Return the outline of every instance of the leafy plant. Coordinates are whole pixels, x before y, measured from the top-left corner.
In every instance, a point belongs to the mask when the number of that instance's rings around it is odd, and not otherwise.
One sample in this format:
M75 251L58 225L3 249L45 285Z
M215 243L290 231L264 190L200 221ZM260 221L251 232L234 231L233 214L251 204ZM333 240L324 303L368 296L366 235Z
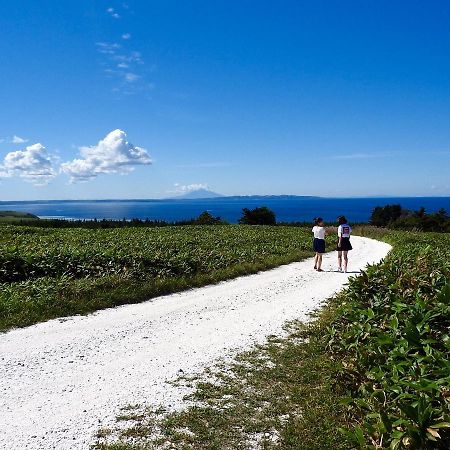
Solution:
M348 289L341 297L342 305L335 320L331 323L328 331L329 349L341 366L337 382L346 388L349 394L347 403L360 423L353 429L344 431L347 437L351 435L355 445L371 448L413 449L450 448L450 362L448 358L450 343L449 333L450 319L450 238L431 234L395 233L386 236L394 245L394 250L384 263L370 268L360 277L353 280Z
M247 208L243 208L242 212L242 216L239 220L239 224L256 225L276 225L276 217L274 212L267 207L263 206L264 207L258 207L251 210Z
M29 324L49 318L86 312L119 304L145 300L152 296L213 282L300 259L310 254L310 230L291 227L255 227L231 225L173 226L149 228L123 228L105 229L20 227L3 225L0 229L0 329ZM201 219L206 223L215 222L219 219L202 214Z

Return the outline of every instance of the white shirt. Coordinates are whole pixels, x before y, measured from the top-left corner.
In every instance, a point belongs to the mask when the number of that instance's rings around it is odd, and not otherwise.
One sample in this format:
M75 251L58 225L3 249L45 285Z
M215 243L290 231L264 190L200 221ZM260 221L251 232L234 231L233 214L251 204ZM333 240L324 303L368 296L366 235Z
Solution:
M349 238L352 231L351 227L347 224L342 224L344 225L339 225L338 230L338 236L340 237Z
M318 226L314 226L312 229L312 231L314 234L314 238L321 239L325 239L325 227Z

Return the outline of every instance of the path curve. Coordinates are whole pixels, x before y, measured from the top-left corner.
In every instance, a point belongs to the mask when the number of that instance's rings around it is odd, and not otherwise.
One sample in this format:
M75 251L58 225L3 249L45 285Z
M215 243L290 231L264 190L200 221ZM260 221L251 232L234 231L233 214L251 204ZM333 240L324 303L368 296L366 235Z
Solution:
M153 299L148 302L105 310L90 315L54 320L0 334L0 449L88 449L98 428L112 424L121 406L146 401L172 408L181 407L183 391L166 383L178 376L181 369L185 374L199 371L220 357L263 341L269 334L280 334L285 321L297 318L307 320L308 313L344 286L350 274L334 273L336 253L324 256L323 273L312 271L312 259L214 285ZM366 238L352 237L354 249L351 253L349 270L357 272L368 264L378 262L391 250L388 244Z

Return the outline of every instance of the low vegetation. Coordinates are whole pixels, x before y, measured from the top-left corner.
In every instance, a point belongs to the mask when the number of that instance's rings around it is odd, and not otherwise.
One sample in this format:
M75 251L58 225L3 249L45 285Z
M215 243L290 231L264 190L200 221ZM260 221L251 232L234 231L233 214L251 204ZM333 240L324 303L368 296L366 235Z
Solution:
M6 210L4 211L0 211L0 222L17 222L23 220L30 220L37 221L39 220L38 216L34 215L30 213L13 211Z
M372 448L448 449L450 445L450 362L448 358L450 347L450 236L427 233L390 233L383 236L395 246L392 254L383 264L371 268L367 273L353 281L345 294L343 302L329 328L328 350L339 364L339 370L336 378L341 387L345 387L349 395L345 401L354 412L357 425L346 434L358 446ZM373 236L374 230L361 231Z
M44 228L75 228L98 229L125 228L163 227L170 226L201 225L223 225L227 223L219 217L212 216L208 211L204 211L198 217L190 219L173 222L162 220L143 219L135 218L129 220L125 219L121 220L111 219L75 219L53 218L40 219L39 217L26 213L15 213L15 216L0 215L0 222L13 218L12 225L29 226Z
M311 256L311 238L309 229L290 227L256 227L232 225L205 225L104 229L19 227L11 225L0 225L0 329L4 330L16 326L23 326L47 319L88 312L121 304L141 301L157 295L215 282L242 274L251 273Z
M423 207L416 211L411 211L403 208L398 204L395 204L382 207L376 207L373 211L370 220L371 224L378 227L387 227L392 229L418 231L439 232L450 232L450 218L444 208L438 211L429 215Z
M181 412L169 413L156 409L134 407L120 418L123 425L116 430L102 430L96 447L103 450L148 449L305 449L450 449L450 364L448 358L450 346L450 236L430 233L389 232L385 230L365 227L359 233L389 241L395 248L382 264L371 267L360 277L353 278L348 288L332 300L311 324L291 323L286 338L271 337L265 345L242 354L231 364L216 367L197 379L183 381L195 385L194 393L188 398L193 403Z
M263 206L264 207L258 207L251 210L247 208L243 208L241 217L239 220L239 224L254 225L276 225L276 217L274 212L267 207Z

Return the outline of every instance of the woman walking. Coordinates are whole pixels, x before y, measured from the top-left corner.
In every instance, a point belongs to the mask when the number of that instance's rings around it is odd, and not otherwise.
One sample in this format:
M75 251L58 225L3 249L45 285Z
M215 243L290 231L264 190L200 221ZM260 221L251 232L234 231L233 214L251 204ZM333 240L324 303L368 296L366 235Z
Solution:
M314 260L314 268L319 272L324 271L321 269L322 261L322 256L325 251L325 235L326 233L323 220L320 216L319 218L314 219L315 226L312 229L314 237L313 244L313 250L316 252Z
M345 217L346 216L339 216L337 220L338 220L338 241L337 245L338 257L338 271L342 273L342 255L344 259L344 265L343 270L345 274L347 272L348 260L348 251L352 250L352 246L350 242L350 237L352 230Z

